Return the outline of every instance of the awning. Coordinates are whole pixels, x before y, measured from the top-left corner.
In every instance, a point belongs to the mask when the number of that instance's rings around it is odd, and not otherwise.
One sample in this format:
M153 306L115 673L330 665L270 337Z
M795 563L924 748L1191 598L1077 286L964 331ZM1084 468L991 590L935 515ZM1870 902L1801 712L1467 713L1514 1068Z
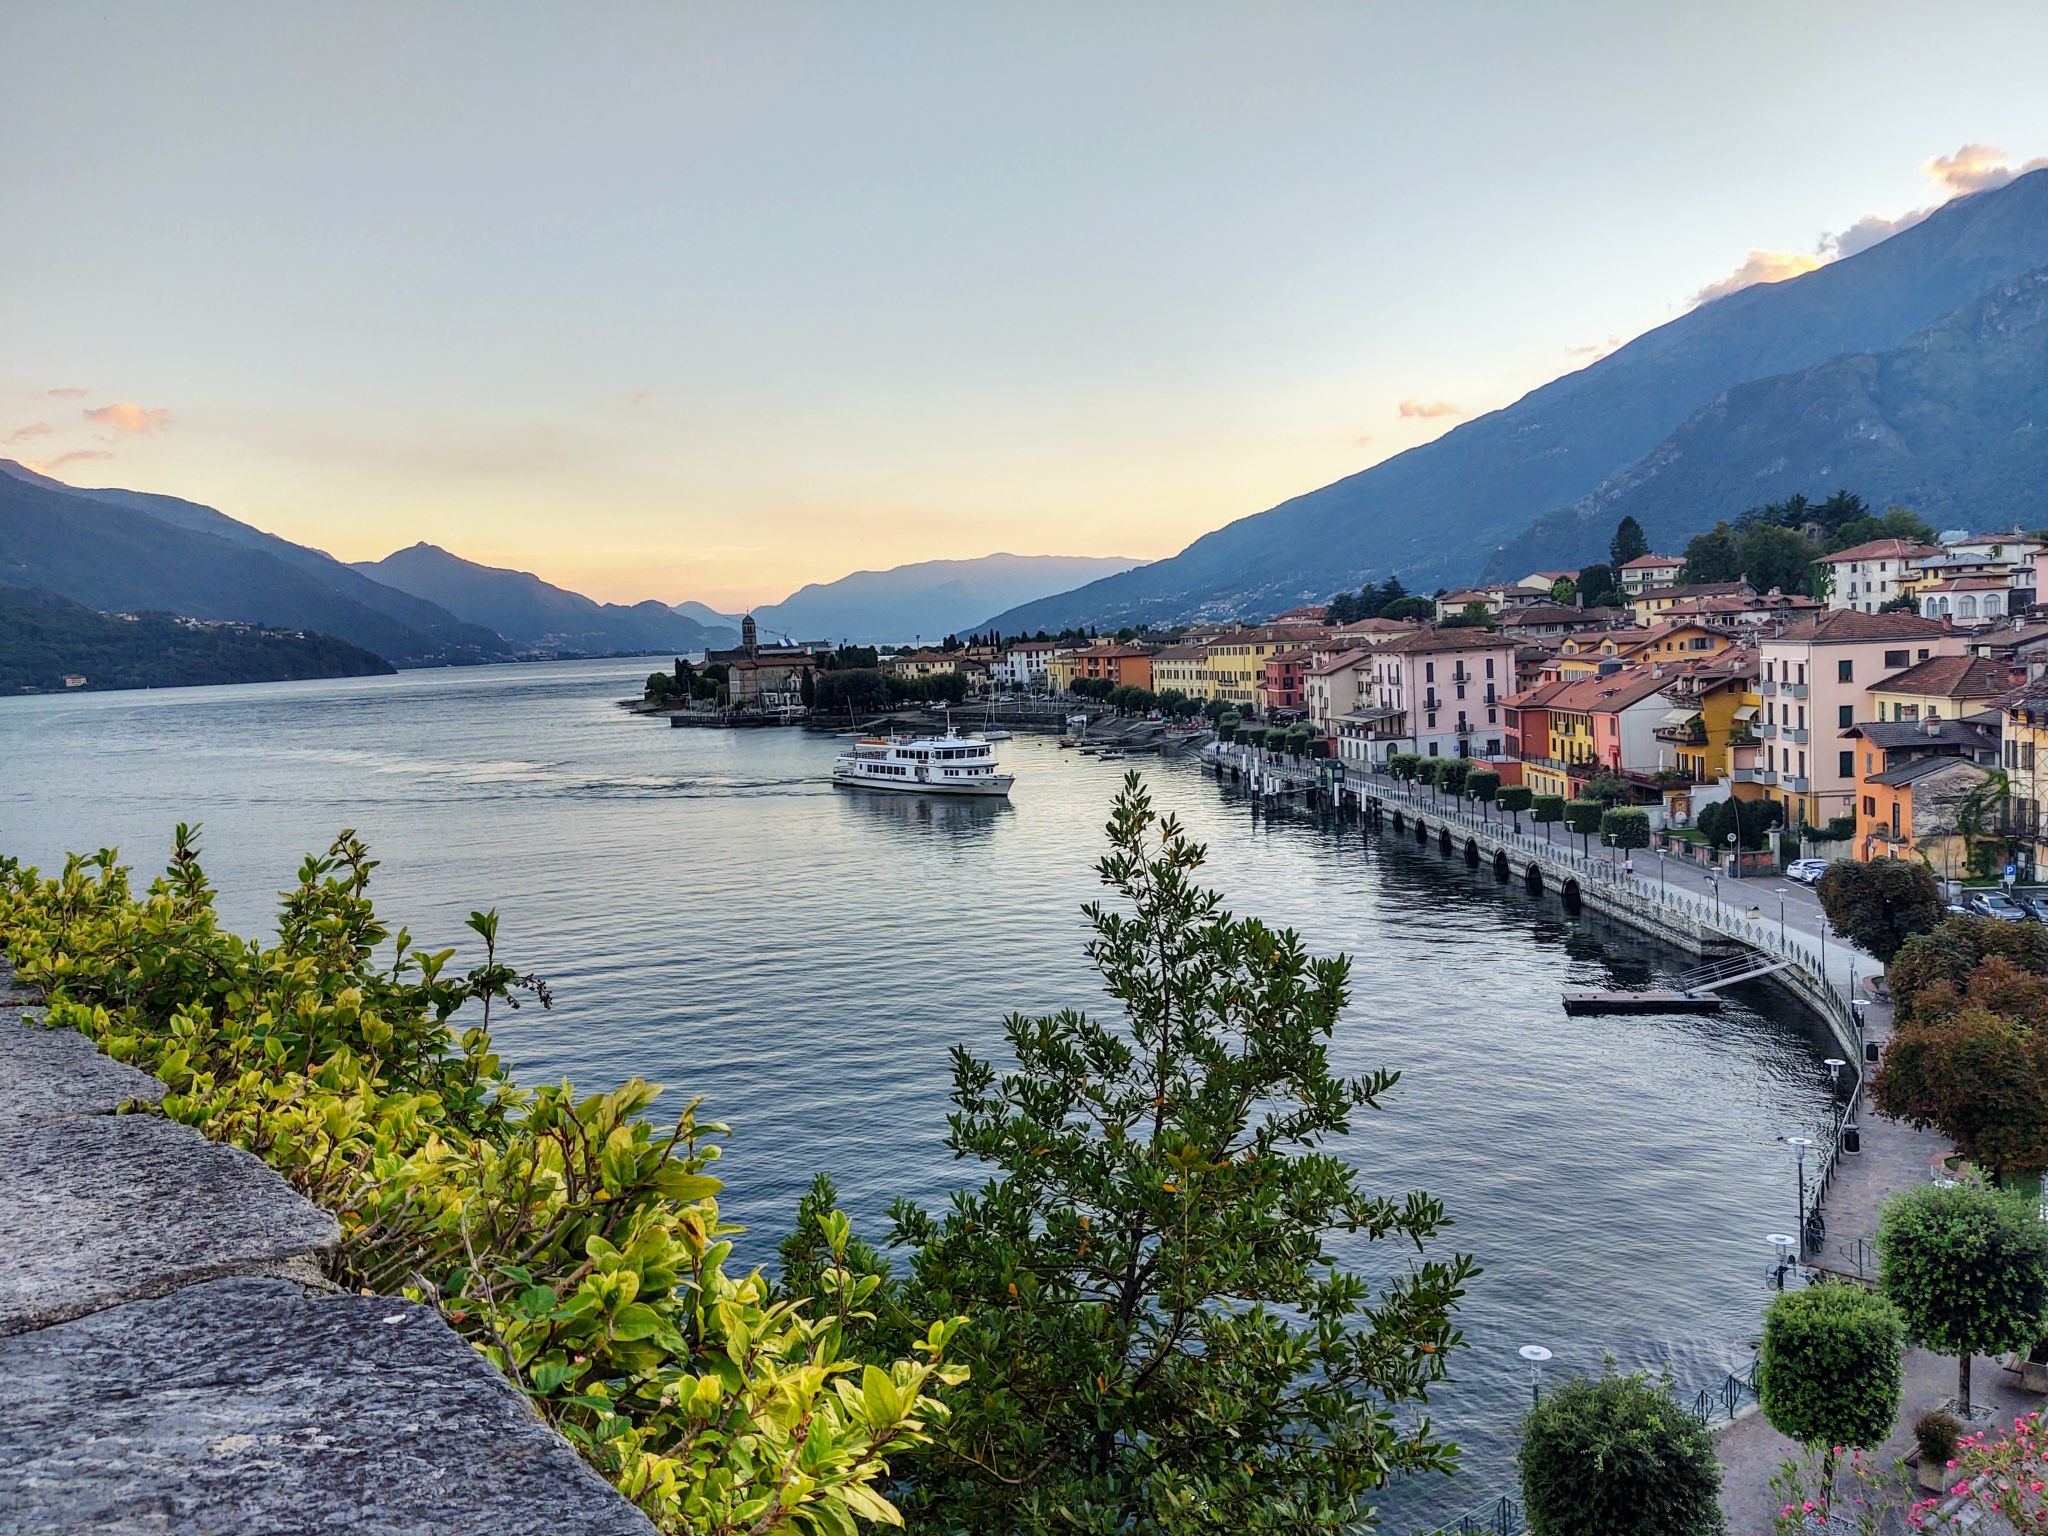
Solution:
M1755 719L1759 712L1760 706L1750 706L1746 705L1738 708L1734 711L1733 718L1738 721L1749 721Z
M1658 724L1664 727L1673 727L1686 725L1699 716L1700 711L1696 709L1673 709L1665 714Z

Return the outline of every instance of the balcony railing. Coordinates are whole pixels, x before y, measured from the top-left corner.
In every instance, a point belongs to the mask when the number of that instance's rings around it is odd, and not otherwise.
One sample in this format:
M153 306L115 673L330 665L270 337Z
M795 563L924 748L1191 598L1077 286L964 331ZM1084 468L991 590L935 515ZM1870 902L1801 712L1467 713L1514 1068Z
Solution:
M1749 782L1765 785L1775 785L1778 781L1778 775L1776 771L1767 769L1754 769L1749 771L1751 776Z
M1755 728L1759 739L1774 739L1778 733L1778 726L1773 722L1758 722Z
M1811 778L1789 775L1783 776L1782 787L1792 793L1808 793L1811 786Z
M1792 744L1803 745L1809 743L1809 732L1807 728L1801 727L1785 727L1780 734L1780 739Z
M1652 733L1656 738L1683 745L1704 746L1709 742L1705 726L1694 724L1671 726L1657 726Z
M1809 695L1809 685L1804 683L1784 683L1782 687L1784 695L1796 700L1806 700Z
M1735 768L1730 771L1730 780L1737 783L1747 783L1770 782L1769 778L1761 772L1753 768Z
M1759 692L1765 696L1774 696L1778 690L1778 684L1774 679L1766 678L1759 683Z

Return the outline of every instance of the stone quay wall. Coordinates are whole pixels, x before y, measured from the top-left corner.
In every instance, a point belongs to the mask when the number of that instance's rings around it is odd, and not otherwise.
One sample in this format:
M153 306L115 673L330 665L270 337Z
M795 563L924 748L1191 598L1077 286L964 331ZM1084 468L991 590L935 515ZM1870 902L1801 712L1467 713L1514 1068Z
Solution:
M46 1028L0 962L0 1397L0 1536L95 1532L161 1536L250 1536L346 1532L354 1536L654 1536L654 1526L583 1462L512 1386L432 1309L387 1296L343 1294L322 1279L320 1256L340 1239L336 1222L257 1158L155 1113L165 1091L159 1080L107 1058L77 1032Z

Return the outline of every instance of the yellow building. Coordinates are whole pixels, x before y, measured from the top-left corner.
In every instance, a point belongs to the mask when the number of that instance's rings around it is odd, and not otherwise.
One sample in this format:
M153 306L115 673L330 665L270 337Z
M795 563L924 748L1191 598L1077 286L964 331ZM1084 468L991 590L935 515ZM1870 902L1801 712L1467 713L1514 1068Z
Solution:
M1661 754L1669 753L1669 764L1685 772L1692 783L1711 784L1733 775L1738 767L1752 767L1758 739L1754 725L1762 710L1757 690L1757 662L1753 653L1737 651L1722 662L1711 661L1677 674L1668 691L1673 706L1655 730ZM1760 798L1761 786L1751 795L1739 798Z
M1874 712L1870 717L1880 722L1911 722L1939 719L1957 720L1992 706L2016 685L2010 665L1980 656L1942 656L1929 659L1873 683L1868 691Z
M1702 583L1648 589L1632 597L1629 605L1639 624L1651 624L1669 608L1689 606L1699 600L1723 597L1753 598L1758 594L1746 581L1739 581Z
M2006 701L2002 708L2000 762L2008 781L2005 822L2011 834L2024 881L2032 883L2048 870L2048 820L2043 817L2043 802L2048 799L2048 688L2036 687Z
M1618 661L1628 665L1680 665L1715 657L1733 648L1735 642L1723 632L1689 620L1656 623L1645 627L1620 630L1585 632L1563 638L1556 662L1558 676L1570 678L1597 675L1602 662Z
M1079 647L1071 650L1053 652L1045 662L1045 675L1047 690L1054 696L1063 695L1068 692L1074 679L1081 674L1082 663L1079 656Z
M1217 635L1206 644L1206 667L1213 696L1248 713L1257 710L1267 660L1281 651L1297 649L1308 642L1327 638L1330 632L1322 626L1275 625L1252 629L1240 629Z
M1207 644L1186 644L1168 647L1153 656L1153 685L1155 693L1176 690L1195 700L1206 701L1217 697L1209 668Z

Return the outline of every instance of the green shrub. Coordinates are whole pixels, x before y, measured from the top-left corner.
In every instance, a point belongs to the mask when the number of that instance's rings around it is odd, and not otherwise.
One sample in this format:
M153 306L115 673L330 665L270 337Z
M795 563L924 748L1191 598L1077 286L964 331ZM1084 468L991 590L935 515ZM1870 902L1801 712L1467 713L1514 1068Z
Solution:
M1566 802L1562 796L1551 794L1537 794L1532 796L1531 807L1532 819L1541 824L1557 823L1565 819Z
M1610 1372L1597 1379L1570 1381L1548 1396L1525 1418L1517 1457L1529 1536L1717 1536L1724 1530L1719 1504L1720 1471L1711 1434L1700 1420L1672 1399L1668 1385L1653 1385L1641 1375L1618 1376Z
M1391 753L1386 760L1387 770L1390 775L1399 781L1414 781L1419 777L1422 760L1419 754L1409 753Z
M1896 1308L1882 1296L1849 1283L1828 1283L1776 1294L1766 1311L1758 1367L1759 1396L1766 1419L1783 1435L1809 1446L1872 1448L1888 1437L1898 1412L1902 1393L1904 1329Z
M1439 759L1438 782L1443 791L1453 796L1462 795L1468 777L1475 765L1471 760L1463 758Z
M1645 809L1633 807L1617 807L1604 810L1600 819L1600 830L1603 843L1614 848L1628 850L1648 847L1650 842L1650 827L1648 814Z
M1497 800L1502 809L1515 817L1518 823L1521 814L1530 810L1534 799L1533 793L1526 785L1503 786L1498 793Z
M1900 1312L1909 1338L1927 1349L1959 1357L1957 1403L1968 1412L1972 1356L2029 1349L2041 1336L2048 1307L2048 1232L2031 1198L2015 1193L1957 1183L1949 1187L1924 1185L1891 1196L1882 1207L1878 1236L1882 1290Z
M1959 1439L1964 1427L1951 1413L1938 1409L1924 1413L1915 1421L1914 1434L1916 1446L1923 1461L1944 1466L1956 1459Z
M713 1165L725 1127L700 1119L694 1102L666 1127L646 1115L659 1090L641 1081L580 1098L568 1083L521 1090L505 1074L488 1034L492 1006L547 991L496 959L497 914L471 914L484 962L461 976L447 969L453 950L424 952L377 921L367 891L374 860L348 831L284 893L275 946L220 931L191 831L180 826L170 869L139 897L111 852L70 860L55 880L0 860L0 934L24 981L46 989L48 1024L78 1029L112 1055L164 1080L166 1116L258 1154L338 1218L343 1238L325 1268L345 1289L407 1294L439 1309L594 1465L670 1533L751 1533L776 1500L793 1500L785 1528L846 1533L857 1520L891 1520L889 1456L923 1443L947 1411L932 1393L963 1374L939 1361L957 1320L918 1330L912 1357L866 1368L839 1344L866 1297L849 1280L822 1313L773 1296L762 1274L728 1274L731 1228L720 1221ZM832 1212L833 1240L849 1242L845 1218ZM455 1016L471 1008L479 1019L458 1031Z
M1465 779L1465 791L1469 797L1483 804L1491 804L1497 799L1501 789L1501 778L1499 772L1486 768L1474 768Z

